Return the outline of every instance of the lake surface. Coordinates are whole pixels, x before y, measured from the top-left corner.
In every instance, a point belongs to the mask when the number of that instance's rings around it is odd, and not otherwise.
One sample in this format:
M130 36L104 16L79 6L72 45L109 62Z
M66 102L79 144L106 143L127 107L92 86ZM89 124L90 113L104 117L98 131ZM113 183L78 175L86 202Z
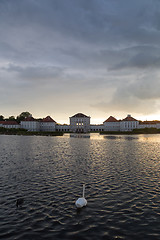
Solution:
M0 239L35 240L48 239L80 240L89 239L93 240L110 239L136 239L153 240L160 239L160 135L149 135L115 136L111 135L101 136L97 134L83 135L66 134L62 137L22 136L0 136ZM75 206L75 202L82 194L82 184L86 183L86 189L85 196L88 202L87 206L79 211ZM25 202L20 206L16 208L16 199L23 197Z

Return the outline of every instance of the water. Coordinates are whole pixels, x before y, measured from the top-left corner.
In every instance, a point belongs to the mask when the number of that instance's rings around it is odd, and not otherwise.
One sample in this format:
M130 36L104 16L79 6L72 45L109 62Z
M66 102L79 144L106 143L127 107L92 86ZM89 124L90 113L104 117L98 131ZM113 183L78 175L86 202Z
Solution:
M97 134L83 135L66 134L62 137L20 136L0 136L0 162L1 166L0 171L0 239L4 239L11 240L15 239L19 240L62 239L66 240L103 239L155 239L160 239L160 135L108 136L101 136ZM87 206L78 212L75 206L75 202L78 197L82 195L82 184L86 182L86 192L85 196L88 202ZM16 200L21 197L25 198L22 206L16 207Z

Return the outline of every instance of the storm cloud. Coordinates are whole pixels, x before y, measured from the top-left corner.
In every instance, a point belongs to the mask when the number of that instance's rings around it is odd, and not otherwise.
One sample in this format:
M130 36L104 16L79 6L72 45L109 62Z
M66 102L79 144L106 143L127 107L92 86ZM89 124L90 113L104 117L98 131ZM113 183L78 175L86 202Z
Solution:
M139 1L117 0L44 0L1 0L0 6L0 114L8 116L11 115L17 115L21 112L26 110L32 112L35 117L42 117L49 114L57 121L67 122L69 116L79 112L83 112L89 115L94 119L100 118L105 120L109 114L121 116L131 113L134 117L151 115L156 117L160 113L159 109L160 93L159 95L160 77L160 3L158 0L143 0Z

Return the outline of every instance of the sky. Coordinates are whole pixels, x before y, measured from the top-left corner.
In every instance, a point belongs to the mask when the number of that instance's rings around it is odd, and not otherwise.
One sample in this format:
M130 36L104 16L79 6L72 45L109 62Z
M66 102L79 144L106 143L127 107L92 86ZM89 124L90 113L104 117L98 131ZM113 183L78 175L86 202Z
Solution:
M18 115L24 111L28 111L36 118L45 117L49 115L58 123L69 123L69 117L77 113L83 113L91 117L91 123L101 123L111 115L119 119L124 119L128 113L138 120L160 120L160 0L154 0L44 0L0 0L0 114L5 117Z

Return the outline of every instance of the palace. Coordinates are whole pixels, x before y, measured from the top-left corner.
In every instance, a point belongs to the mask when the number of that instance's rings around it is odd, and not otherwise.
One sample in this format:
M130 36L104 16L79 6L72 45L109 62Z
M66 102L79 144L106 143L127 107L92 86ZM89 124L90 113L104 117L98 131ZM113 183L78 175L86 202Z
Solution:
M111 116L101 124L96 125L90 124L90 121L91 117L86 115L82 113L78 113L69 118L70 119L70 123L69 125L65 124L59 124L49 116L46 117L41 120L37 120L31 116L25 119L18 124L16 121L0 121L0 127L11 128L21 128L25 129L29 131L37 131L52 132L56 131L67 132L81 133L94 132L99 131L97 132L108 131L118 131L122 132L127 131L131 131L134 129L155 128L160 129L160 121L144 121L144 122L137 120L130 115L127 115L127 117L121 120L117 120L115 117Z

